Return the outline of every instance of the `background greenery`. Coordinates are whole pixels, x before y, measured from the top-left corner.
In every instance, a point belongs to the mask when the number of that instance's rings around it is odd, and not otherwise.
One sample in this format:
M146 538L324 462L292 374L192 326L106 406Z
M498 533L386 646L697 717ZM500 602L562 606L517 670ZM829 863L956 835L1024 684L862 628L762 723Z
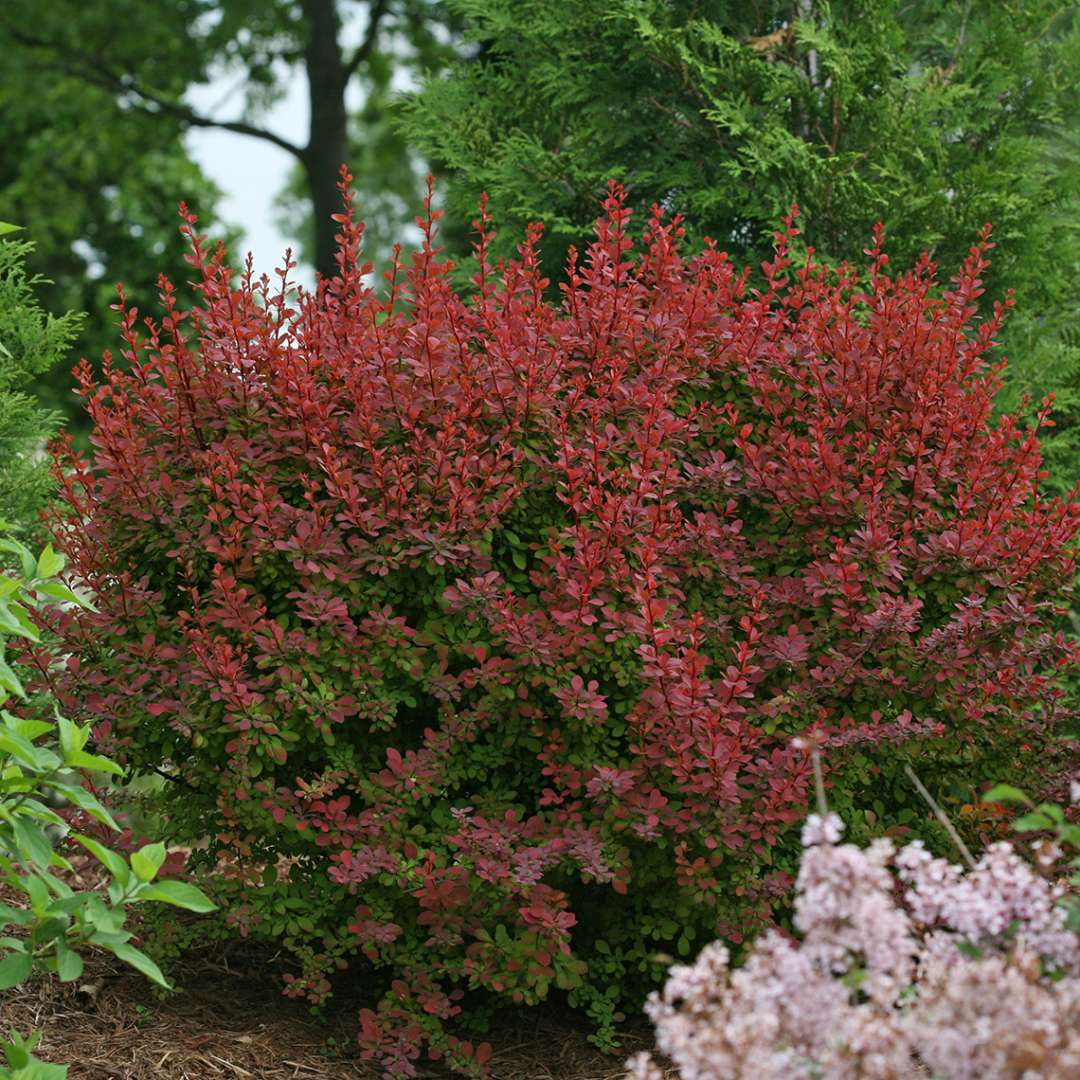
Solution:
M47 410L29 389L32 378L50 374L66 359L70 344L81 322L75 313L57 317L45 313L36 302L35 289L40 283L28 276L24 262L33 251L32 244L12 238L19 233L15 227L0 222L0 520L15 529L29 529L51 488L48 464L42 441L54 431L59 417Z
M951 272L985 221L993 221L999 248L987 288L995 297L1014 287L1019 307L1003 342L1011 362L1005 404L1056 393L1058 429L1045 441L1055 489L1071 488L1080 458L1080 320L1077 309L1080 25L1074 5L1060 0L833 0L576 0L572 5L529 0L161 0L150 20L138 0L9 0L0 11L0 217L24 225L36 249L27 253L29 272L45 275L38 293L48 310L87 312L70 353L34 385L45 405L61 409L77 432L84 424L66 371L80 354L95 360L115 342L114 285L122 280L138 307L152 306L158 272L182 282L188 276L171 208L183 197L218 235L228 232L214 213L219 194L184 150L184 132L212 125L280 146L297 161L292 179L279 194L280 213L307 262L328 271L337 165L348 158L369 224L369 244L381 263L416 211L425 172L434 169L448 212L443 235L455 253L468 258L469 226L482 190L490 195L503 255L512 252L526 220L545 221L547 266L558 269L569 245L584 240L609 177L623 180L642 209L654 200L685 214L692 241L708 235L752 265L764 257L774 225L794 199L803 206L807 241L828 257L858 259L876 219L885 221L894 262L908 262L925 248ZM305 79L312 111L307 138L297 145L268 126L267 109L295 79ZM240 87L241 107L226 119L196 112L184 97L191 88L226 76Z
M732 3L721 0L584 0L565 6L538 0L450 0L467 22L471 55L429 82L409 106L406 130L424 151L448 163L442 177L452 214L467 216L486 189L508 253L527 220L545 220L549 267L561 264L568 244L581 244L609 176L625 181L641 208L655 202L685 214L691 237L708 236L753 265L766 256L776 224L793 200L802 206L806 241L827 257L859 260L875 220L885 221L893 263L904 266L925 250L952 273L985 222L993 222L998 248L989 287L994 296L1015 288L1019 307L1005 341L1016 367L1008 401L1058 390L1068 425L1051 449L1058 486L1071 485L1075 473L1076 349L1062 340L1077 322L1077 240L1080 161L1076 140L1080 28L1074 6L1055 0L1006 0L1002 2L869 0Z

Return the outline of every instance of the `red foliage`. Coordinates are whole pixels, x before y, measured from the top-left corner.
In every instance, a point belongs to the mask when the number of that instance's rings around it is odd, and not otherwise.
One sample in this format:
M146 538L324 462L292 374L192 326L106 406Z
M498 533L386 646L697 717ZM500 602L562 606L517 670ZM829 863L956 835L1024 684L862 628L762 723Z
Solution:
M56 468L70 508L58 525L74 570L99 596L97 612L73 612L62 630L72 655L67 686L117 754L173 774L176 834L213 836L215 851L290 867L243 896L243 919L285 938L307 965L292 991L318 996L336 959L358 949L395 977L379 1012L364 1015L361 1040L405 1076L423 1039L464 1067L481 1054L440 1034L465 986L532 1002L561 985L602 1020L608 986L664 970L650 957L681 934L743 933L789 882L770 851L807 809L808 761L791 737L807 727L878 762L944 732L951 750L1015 749L1026 720L1057 708L1054 672L1071 651L1047 626L1072 565L1078 506L1041 498L1038 436L992 414L999 372L988 360L1005 306L979 322L976 305L990 244L985 234L950 288L938 295L930 261L890 278L878 236L866 275L791 261L789 221L757 292L713 245L690 259L678 253L679 226L655 210L635 255L622 191L613 186L584 261L572 256L560 304L548 302L531 229L514 264L491 267L487 218L481 221L473 293L458 296L435 246L435 212L422 221L426 242L381 295L366 286L352 211L341 216L340 276L301 298L246 273L235 288L221 252L209 255L186 215L199 303L185 310L164 280L160 325L122 306L126 367L78 375L95 427L91 462L65 452ZM299 896L306 926L274 906Z

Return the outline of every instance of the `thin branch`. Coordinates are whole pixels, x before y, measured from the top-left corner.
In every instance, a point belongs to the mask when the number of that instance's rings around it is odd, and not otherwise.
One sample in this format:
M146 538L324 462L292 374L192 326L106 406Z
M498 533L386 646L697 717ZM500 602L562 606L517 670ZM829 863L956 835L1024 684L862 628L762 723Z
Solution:
M140 86L130 78L118 79L113 80L117 88L133 94L157 107L153 109L138 101L132 102L133 107L149 115L156 115L162 112L175 116L191 126L226 130L270 142L300 160L304 160L305 152L303 148L267 129L239 120L219 120L201 115L188 106L162 97Z
M167 772L156 766L151 766L152 771L163 778L183 786L189 790L198 793L200 789L193 785L183 777Z
M821 760L820 748L814 744L812 751L812 762L815 784L815 788L819 815L824 819L828 813L828 803L825 790Z
M370 9L369 21L364 40L359 44L349 59L344 63L342 75L343 79L343 84L347 84L351 78L371 54L377 39L380 22L386 13L389 5L388 0L375 0Z
M931 808L939 822L945 829L960 853L969 868L974 869L976 864L972 854L943 809L937 804L910 765L905 765L905 772L916 788L919 793Z
M950 60L947 70L951 73L956 67L960 54L964 47L971 8L971 0L965 0L964 6L962 12L961 21L957 38Z

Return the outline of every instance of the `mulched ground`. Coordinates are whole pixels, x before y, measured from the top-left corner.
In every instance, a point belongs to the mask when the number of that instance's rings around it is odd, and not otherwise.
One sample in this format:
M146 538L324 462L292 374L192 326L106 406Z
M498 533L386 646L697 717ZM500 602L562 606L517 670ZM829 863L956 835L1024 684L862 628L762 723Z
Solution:
M380 1070L355 1058L356 1003L333 998L326 1014L315 1019L303 1005L284 998L272 969L256 956L234 958L191 955L170 976L183 992L158 998L148 982L108 956L88 955L84 976L76 983L64 985L43 975L0 997L0 1024L4 1030L43 1031L38 1057L70 1066L70 1080L316 1080L378 1080ZM495 1049L492 1067L493 1080L622 1080L625 1057L648 1044L647 1031L633 1033L615 1058L594 1049L579 1024L553 1010L527 1010L488 1037ZM422 1076L443 1080L446 1073L424 1070Z
M193 950L167 972L179 992L162 996L150 982L106 952L84 951L85 971L79 980L65 985L44 973L0 996L0 1034L42 1032L36 1056L68 1067L71 1080L381 1080L381 1069L358 1059L356 1044L358 1009L373 1002L364 996L362 971L348 984L344 976L321 1015L281 995L281 964L252 944L239 939L227 945ZM644 1022L626 1034L623 1048L615 1055L604 1055L589 1043L581 1018L554 1008L511 1010L498 1028L484 1037L496 1051L490 1064L492 1080L624 1080L626 1057L652 1045L652 1034ZM78 848L68 852L73 868L63 874L73 888L90 889L104 885L104 869ZM26 897L0 883L0 900L21 907ZM446 1080L450 1074L430 1066L419 1066L423 1080ZM138 910L129 912L128 929L138 932Z

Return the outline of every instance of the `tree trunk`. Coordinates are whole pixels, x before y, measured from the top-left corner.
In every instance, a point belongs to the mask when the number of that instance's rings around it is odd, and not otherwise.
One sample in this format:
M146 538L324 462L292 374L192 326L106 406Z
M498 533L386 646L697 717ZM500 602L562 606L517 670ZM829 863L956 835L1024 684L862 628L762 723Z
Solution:
M309 87L310 120L309 141L303 152L303 163L312 200L315 244L315 269L325 277L333 277L337 270L335 259L337 225L330 218L341 210L341 198L337 187L340 167L347 162L348 149L345 89L348 79L340 43L340 25L335 0L302 0L308 28L308 40L306 50L306 68Z

